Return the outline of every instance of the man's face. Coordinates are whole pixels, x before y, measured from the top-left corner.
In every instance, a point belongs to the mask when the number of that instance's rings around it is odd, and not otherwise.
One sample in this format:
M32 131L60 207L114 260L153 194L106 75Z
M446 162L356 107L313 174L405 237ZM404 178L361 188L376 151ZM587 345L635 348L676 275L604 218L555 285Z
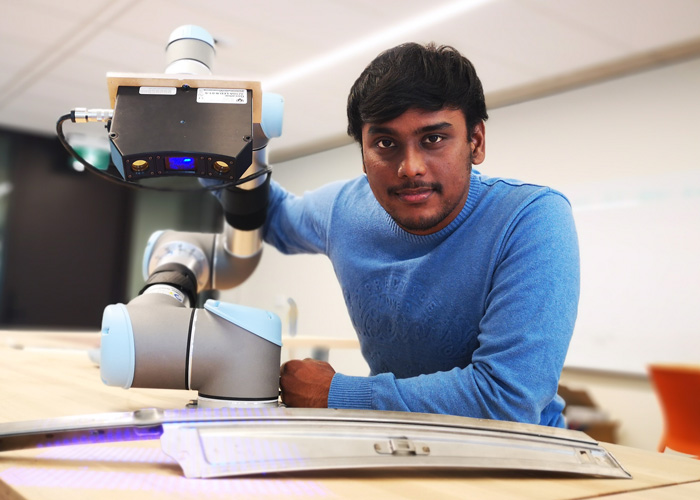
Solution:
M466 122L462 110L444 108L438 111L427 111L420 109L410 109L395 119L384 123L365 123L362 128L363 164L371 189L380 204L402 228L411 233L421 235L434 233L447 226L460 212L467 198L470 182L471 166L482 162L485 155L485 134L483 122L476 126L469 141Z

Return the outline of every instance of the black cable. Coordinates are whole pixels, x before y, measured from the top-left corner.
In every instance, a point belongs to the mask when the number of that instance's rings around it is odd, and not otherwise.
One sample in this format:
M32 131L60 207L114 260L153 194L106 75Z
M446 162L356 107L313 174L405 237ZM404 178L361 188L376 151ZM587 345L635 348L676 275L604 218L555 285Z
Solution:
M76 152L68 142L63 131L63 123L67 121L74 121L74 112L61 116L58 120L56 126L56 130L59 141L70 155L89 171L94 174L108 181L122 186L126 186L133 189L145 189L164 192L195 192L216 191L230 187L241 185L264 175L270 175L273 170L269 167L234 181L226 182L212 186L203 186L199 188L180 188L149 186L124 180L111 175L92 165Z
M66 121L72 121L74 117L73 113L61 116L57 122L56 129L59 141L62 145L73 158L83 165L86 169L95 174L110 182L121 185L126 183L106 173L96 167L88 162L74 150L65 137L63 130L63 123Z

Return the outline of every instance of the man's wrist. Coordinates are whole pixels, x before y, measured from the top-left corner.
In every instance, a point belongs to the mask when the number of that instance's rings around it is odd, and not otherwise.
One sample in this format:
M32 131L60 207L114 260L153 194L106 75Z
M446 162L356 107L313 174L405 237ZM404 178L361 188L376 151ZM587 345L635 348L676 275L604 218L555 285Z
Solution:
M331 382L328 397L328 408L353 409L372 409L372 381L371 377L365 377L349 376L336 373Z

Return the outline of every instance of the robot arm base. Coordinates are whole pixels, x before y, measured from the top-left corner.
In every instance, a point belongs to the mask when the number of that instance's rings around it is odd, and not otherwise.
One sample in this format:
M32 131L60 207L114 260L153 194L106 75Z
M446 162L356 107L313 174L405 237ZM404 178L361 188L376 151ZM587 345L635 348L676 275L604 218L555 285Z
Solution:
M202 406L229 406L277 403L281 346L281 322L277 316L267 311L209 300L203 309L189 308L164 293L147 293L136 298L126 305L118 304L107 308L103 319L101 353L101 372L104 383L125 388L133 387L196 390L204 400Z

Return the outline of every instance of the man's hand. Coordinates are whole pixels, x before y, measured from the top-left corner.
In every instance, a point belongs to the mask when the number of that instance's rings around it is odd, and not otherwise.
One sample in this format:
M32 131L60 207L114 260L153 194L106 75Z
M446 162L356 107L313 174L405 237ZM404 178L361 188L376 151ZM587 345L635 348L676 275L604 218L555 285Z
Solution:
M280 383L282 402L289 407L324 408L328 407L328 394L335 371L328 363L308 358L303 360L291 360L282 365L280 371Z

